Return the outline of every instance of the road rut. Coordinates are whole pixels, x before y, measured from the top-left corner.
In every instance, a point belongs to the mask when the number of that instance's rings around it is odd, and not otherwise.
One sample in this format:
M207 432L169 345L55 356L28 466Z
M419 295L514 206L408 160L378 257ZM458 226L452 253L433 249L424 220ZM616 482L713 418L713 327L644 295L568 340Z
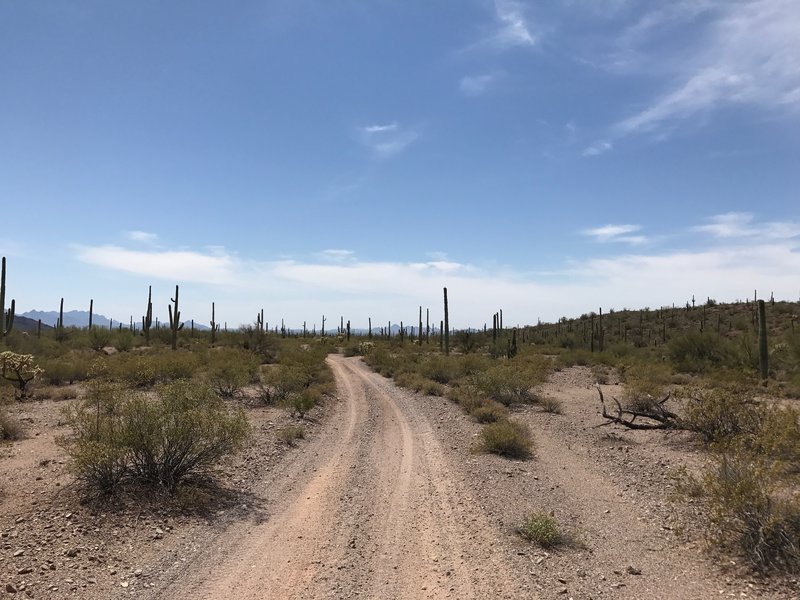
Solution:
M292 460L264 481L262 492L267 516L259 523L238 523L225 533L214 548L207 549L187 576L162 591L163 597L216 599L313 598L520 598L516 575L497 548L500 531L490 524L471 498L462 475L448 461L430 421L388 381L367 369L360 360L331 355L328 360L336 379L340 401L325 428Z

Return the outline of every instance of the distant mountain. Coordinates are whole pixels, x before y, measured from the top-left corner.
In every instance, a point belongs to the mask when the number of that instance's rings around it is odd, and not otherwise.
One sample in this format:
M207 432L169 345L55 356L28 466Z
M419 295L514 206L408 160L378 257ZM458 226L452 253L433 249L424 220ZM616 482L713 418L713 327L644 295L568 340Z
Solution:
M35 332L38 328L38 320L26 317L22 315L15 315L13 326L13 329L21 331ZM42 330L53 328L42 321Z
M33 310L17 315L15 319L22 317L32 320L34 329L39 319L41 319L43 327L47 326L52 327L56 325L59 315L58 311L43 311ZM81 311L73 310L64 312L64 326L84 328L88 326L89 315L88 311ZM92 319L93 325L99 327L108 327L112 323L111 319L103 315L94 313ZM210 330L210 327L195 321L194 327L197 331ZM121 321L123 326L128 326L131 320L122 321L113 318L113 325L115 328ZM186 330L191 328L191 320L189 319L184 321ZM139 330L141 327L141 320L137 320Z

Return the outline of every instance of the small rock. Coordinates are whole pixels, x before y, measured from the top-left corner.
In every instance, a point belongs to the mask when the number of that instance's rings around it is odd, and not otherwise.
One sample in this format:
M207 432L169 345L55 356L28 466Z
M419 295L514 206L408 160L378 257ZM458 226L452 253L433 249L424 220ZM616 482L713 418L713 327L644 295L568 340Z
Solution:
M13 554L13 557L18 557L24 555L24 549L18 549L20 550L16 550Z
M120 586L124 588L126 588L129 586L129 582L127 581L122 581L121 583L120 581Z
M7 583L5 587L6 592L9 593L14 594L18 591L16 587L11 583Z
M628 574L635 575L641 575L641 570L633 566L629 565L626 570Z

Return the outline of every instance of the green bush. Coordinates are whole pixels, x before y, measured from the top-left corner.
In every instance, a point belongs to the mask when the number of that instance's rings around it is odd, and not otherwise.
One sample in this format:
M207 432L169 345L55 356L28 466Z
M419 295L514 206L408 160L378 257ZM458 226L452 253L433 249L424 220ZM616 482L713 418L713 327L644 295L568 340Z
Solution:
M525 517L522 523L518 526L517 531L521 536L527 540L535 543L545 549L552 548L561 544L564 542L564 536L560 530L559 525L555 518L551 515L545 512L534 512Z
M61 440L72 460L72 467L78 479L102 494L113 494L124 481L133 481L171 492L188 476L205 472L220 459L240 448L248 432L247 419L242 411L229 411L215 393L207 386L186 381L180 381L156 387L156 400L115 385L96 381L91 385L86 398L71 405L66 411L67 420L73 430L73 435Z
M521 422L513 420L502 420L484 426L481 432L481 440L477 447L479 451L496 454L509 458L526 459L532 456L533 443L531 433L527 425Z
M297 440L305 438L305 429L301 426L290 425L290 426L285 427L278 432L278 439L285 444L289 446L294 446Z
M774 475L768 467L750 453L735 451L725 453L720 456L716 465L705 477L704 485L711 511L712 537L718 547L744 557L755 570L763 572L771 570L794 574L800 573L800 504L796 498L780 493L776 488Z
M476 373L470 377L470 382L485 395L505 405L533 403L536 399L532 388L542 383L545 379L550 367L544 359L523 362L505 361L495 365L482 372Z
M681 335L677 335L667 343L669 356L677 370L690 373L702 373L714 368L725 366L738 365L736 350L728 340L714 333L708 332L702 333L697 330L690 330Z
M487 400L478 404L468 411L471 417L478 423L492 423L506 419L508 415L508 410L504 405L492 400Z
M742 390L717 388L712 390L695 389L689 392L689 398L685 407L684 425L689 429L700 434L707 443L724 443L742 435L754 435L758 432L761 420L762 406L753 400Z
M420 393L428 395L441 396L445 394L446 389L443 385L420 374L415 372L403 372L397 374L394 379L396 384L402 387L408 388Z
M206 373L206 379L217 394L224 398L230 398L237 394L242 388L258 378L258 360L255 355L250 352L231 348L218 348L209 352L207 356L208 363Z

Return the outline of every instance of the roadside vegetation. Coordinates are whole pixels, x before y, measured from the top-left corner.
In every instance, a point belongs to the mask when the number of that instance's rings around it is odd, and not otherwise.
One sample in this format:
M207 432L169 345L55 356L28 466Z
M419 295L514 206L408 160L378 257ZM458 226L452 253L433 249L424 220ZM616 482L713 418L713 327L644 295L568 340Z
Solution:
M590 369L597 384L621 384L619 397L606 399L602 414L620 427L687 430L706 448L711 466L703 474L687 475L684 487L704 508L703 527L714 549L743 560L759 573L800 573L800 367L799 304L767 301L763 320L753 300L721 305L710 299L677 307L600 312L514 329L502 326L502 314L494 316L494 327L453 333L448 337L419 330L356 336L341 327L338 336L319 337L309 332L267 331L261 323L234 331L198 331L151 327L146 336L123 327L111 330L59 327L41 332L9 330L0 338L0 398L4 404L48 399L62 402L71 433L61 440L77 479L95 496L111 496L129 488L156 490L175 497L188 494L185 483L211 477L220 462L248 443L248 406L280 406L298 422L276 434L284 445L292 445L305 436L304 420L335 387L324 357L338 349L348 356L361 356L375 371L422 395L443 397L456 404L481 427L472 450L516 460L535 460L535 437L517 413L526 405L560 419L561 403L536 391L552 372L576 365ZM0 406L0 433L5 441L24 437L25 429ZM541 514L524 528L547 543L551 523Z
M211 482L219 464L247 444L250 428L247 409L265 405L280 407L302 420L333 391L333 378L324 361L333 347L329 340L283 337L247 326L238 331L217 332L212 346L209 332L182 332L177 338L177 349L172 351L169 330L151 330L149 342L127 330L65 328L38 333L12 330L0 340L0 439L13 441L26 435L23 428L3 407L11 403L45 400L62 402L63 421L71 432L58 440L70 459L70 468L88 497L107 498L123 493L149 491L176 497L186 496L196 481ZM278 441L291 446L306 435L303 426L288 426L277 434Z

